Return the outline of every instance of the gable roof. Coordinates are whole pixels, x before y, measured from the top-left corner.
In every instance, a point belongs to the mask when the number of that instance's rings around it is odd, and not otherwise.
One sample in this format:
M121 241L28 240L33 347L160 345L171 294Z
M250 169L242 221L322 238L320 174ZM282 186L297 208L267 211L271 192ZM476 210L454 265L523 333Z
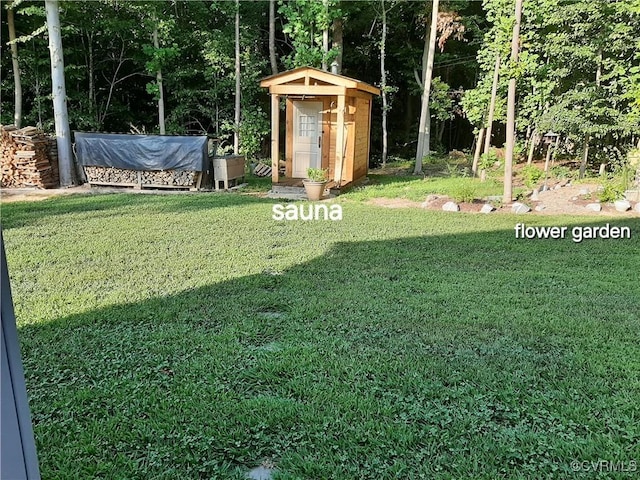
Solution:
M335 74L311 67L298 67L298 68L273 75L262 79L260 83L260 87L270 87L288 85L297 86L302 85L307 86L311 89L316 86L320 81L322 86L332 86L359 90L365 92L376 95L381 94L379 89L364 82L345 76Z

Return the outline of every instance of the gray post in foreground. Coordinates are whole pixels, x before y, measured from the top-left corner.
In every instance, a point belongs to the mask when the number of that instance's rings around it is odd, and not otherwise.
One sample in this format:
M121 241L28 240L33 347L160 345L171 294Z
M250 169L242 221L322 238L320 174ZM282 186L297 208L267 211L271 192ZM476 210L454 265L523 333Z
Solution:
M52 91L56 137L57 141L59 173L61 186L65 187L73 185L74 181L73 170L73 159L67 109L64 70L63 52L59 16L59 9L58 0L46 0L45 3L51 63Z
M5 253L3 237L0 229L0 261L1 277L0 320L2 332L0 338L1 349L0 364L1 404L0 427L1 432L0 453L0 478L15 480L40 480L38 460L34 438L18 338Z
M512 187L512 177L513 155L515 140L515 109L516 87L516 78L512 73L508 87L507 119L504 180L503 203L507 204L511 203L513 198ZM519 36L521 20L522 6L522 0L516 0L515 5L515 23L513 29L511 48L511 63L514 67L518 60L519 44Z

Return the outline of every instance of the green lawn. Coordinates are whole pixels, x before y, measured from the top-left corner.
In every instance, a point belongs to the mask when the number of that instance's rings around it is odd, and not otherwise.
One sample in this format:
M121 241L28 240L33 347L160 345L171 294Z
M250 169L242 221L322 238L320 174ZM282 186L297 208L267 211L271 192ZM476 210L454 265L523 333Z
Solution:
M30 402L43 478L167 479L238 478L262 462L274 462L280 479L365 479L630 478L638 472L601 473L587 464L575 473L570 462L640 462L640 227L637 219L608 221L632 229L631 240L515 240L513 225L604 225L604 218L453 214L412 209L383 209L342 197L343 221L277 222L271 219L271 201L236 194L146 195L120 194L64 197L35 203L3 204L2 219Z

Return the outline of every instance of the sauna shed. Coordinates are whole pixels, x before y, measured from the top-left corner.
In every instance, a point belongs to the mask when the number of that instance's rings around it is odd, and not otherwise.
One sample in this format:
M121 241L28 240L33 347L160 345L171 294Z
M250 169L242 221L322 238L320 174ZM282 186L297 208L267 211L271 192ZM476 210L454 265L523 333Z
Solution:
M328 169L330 186L338 189L364 178L368 170L370 145L371 113L373 95L380 95L380 89L355 79L309 67L301 67L264 78L260 83L260 87L268 87L271 98L271 140L272 184L298 186L306 176L308 167ZM280 98L285 98L286 123L284 171L284 179L280 174Z

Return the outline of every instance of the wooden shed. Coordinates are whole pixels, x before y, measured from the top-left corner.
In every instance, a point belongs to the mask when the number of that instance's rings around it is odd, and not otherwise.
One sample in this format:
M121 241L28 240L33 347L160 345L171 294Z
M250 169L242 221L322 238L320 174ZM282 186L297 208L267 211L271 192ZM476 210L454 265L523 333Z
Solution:
M271 137L272 181L274 185L298 185L307 175L307 167L328 169L331 188L340 188L364 178L368 170L370 145L371 111L373 95L380 95L380 89L355 79L309 67L301 67L265 78L260 83L260 87L268 87L271 98L271 116L272 128ZM280 174L280 143L279 139L280 123L280 97L286 98L285 174L283 179Z

